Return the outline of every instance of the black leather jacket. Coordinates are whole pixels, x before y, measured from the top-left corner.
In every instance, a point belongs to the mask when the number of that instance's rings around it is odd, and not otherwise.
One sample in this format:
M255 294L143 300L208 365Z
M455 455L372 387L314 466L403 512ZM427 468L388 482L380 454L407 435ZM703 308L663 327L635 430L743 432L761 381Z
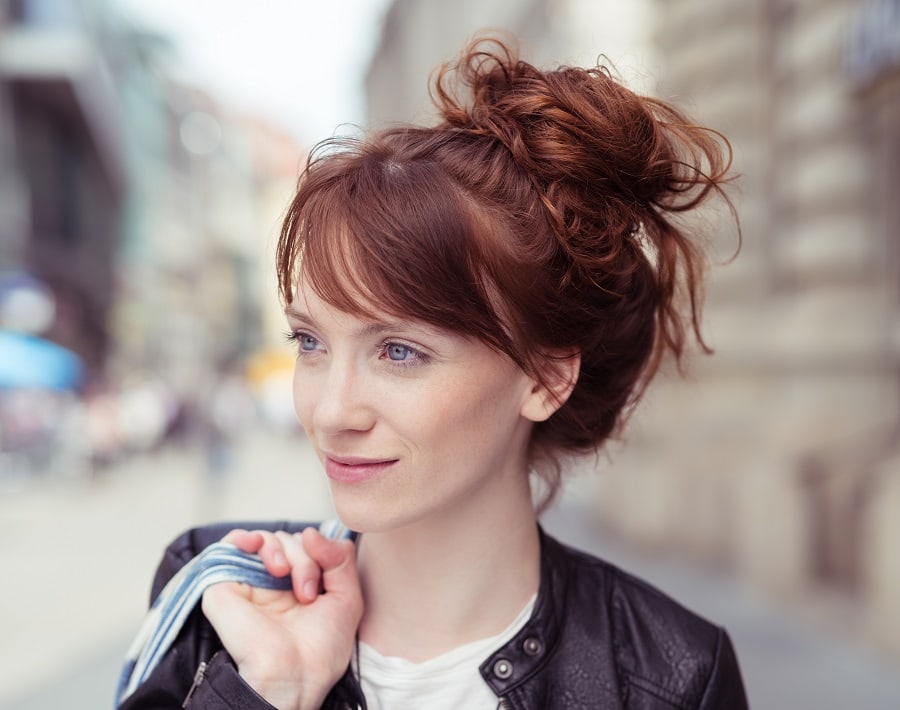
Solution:
M508 644L498 649L480 667L481 675L498 698L498 708L543 710L601 708L605 710L696 709L745 710L747 703L737 660L726 632L688 611L651 586L594 557L563 545L541 531L541 581L533 616ZM140 688L120 707L124 710L175 708L231 708L237 710L271 710L271 706L243 682L230 658L198 608L161 664ZM152 598L185 562L233 528L301 530L306 525L293 523L243 523L202 527L186 532L168 547L154 579ZM328 695L324 709L366 708L357 680L349 670Z

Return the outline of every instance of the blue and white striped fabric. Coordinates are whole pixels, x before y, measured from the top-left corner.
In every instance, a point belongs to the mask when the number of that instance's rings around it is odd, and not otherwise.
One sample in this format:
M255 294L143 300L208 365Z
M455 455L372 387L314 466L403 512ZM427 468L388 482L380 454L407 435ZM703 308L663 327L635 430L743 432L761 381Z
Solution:
M267 589L291 590L291 576L278 578L270 575L258 555L243 552L231 544L219 542L207 547L177 572L158 595L127 653L117 688L115 706L119 707L154 670L174 641L188 616L199 601L207 588L220 582L240 582ZM322 523L319 527L321 534L330 539L344 539L352 537L352 532L336 519Z

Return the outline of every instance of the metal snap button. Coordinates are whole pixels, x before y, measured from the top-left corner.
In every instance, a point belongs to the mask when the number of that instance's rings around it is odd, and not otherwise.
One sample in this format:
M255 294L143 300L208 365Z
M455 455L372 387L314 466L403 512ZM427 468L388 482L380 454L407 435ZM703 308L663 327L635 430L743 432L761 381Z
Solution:
M526 654L530 656L536 656L540 654L542 650L542 643L538 638L530 637L523 642L523 649Z
M500 659L493 665L493 672L496 677L502 680L508 679L513 674L513 667L511 662L505 659Z

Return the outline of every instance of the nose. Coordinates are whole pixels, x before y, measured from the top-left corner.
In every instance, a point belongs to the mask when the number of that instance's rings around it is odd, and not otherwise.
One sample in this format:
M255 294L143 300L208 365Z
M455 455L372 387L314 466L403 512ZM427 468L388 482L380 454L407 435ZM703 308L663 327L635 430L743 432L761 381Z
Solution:
M326 434L336 434L349 431L366 431L374 425L375 414L364 376L353 363L333 360L324 372L320 373L320 381L314 395L315 399L312 415L312 423L316 430ZM303 397L304 393L300 391L297 396Z

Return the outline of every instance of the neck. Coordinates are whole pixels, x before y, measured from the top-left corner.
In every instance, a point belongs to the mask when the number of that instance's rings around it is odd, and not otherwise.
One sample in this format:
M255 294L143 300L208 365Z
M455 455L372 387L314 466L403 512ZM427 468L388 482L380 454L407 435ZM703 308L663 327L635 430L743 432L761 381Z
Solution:
M399 529L362 535L358 556L361 581L366 607L359 631L360 639L382 653L420 663L461 645L503 632L538 589L540 573L540 546L536 520L527 483L513 496L494 498L489 510L469 509L426 519Z

